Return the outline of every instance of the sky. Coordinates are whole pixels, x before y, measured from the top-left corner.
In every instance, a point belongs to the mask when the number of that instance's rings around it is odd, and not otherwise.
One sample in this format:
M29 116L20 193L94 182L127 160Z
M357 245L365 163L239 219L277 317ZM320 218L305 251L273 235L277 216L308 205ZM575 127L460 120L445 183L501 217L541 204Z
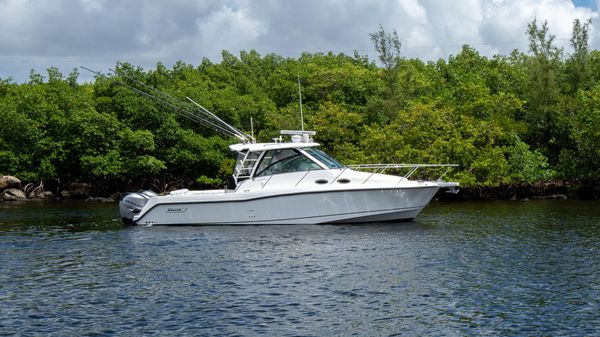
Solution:
M528 52L526 25L536 18L539 23L548 22L550 33L556 36L556 44L568 54L571 50L569 42L574 19L592 19L590 42L592 49L600 49L600 0L325 0L108 0L0 0L0 79L11 79L18 83L27 82L31 68L45 76L47 67L55 66L65 75L81 65L107 73L120 60L151 70L159 61L169 66L179 60L198 66L204 57L220 63L222 49L238 55L241 50L255 50L262 55L273 53L286 57L296 58L303 52L326 52L367 55L372 61L378 58L368 34L377 32L380 25L388 32L396 31L402 43L401 56L429 61L456 55L464 44L468 44L485 56L508 55L514 49ZM92 80L93 75L80 69L80 81Z

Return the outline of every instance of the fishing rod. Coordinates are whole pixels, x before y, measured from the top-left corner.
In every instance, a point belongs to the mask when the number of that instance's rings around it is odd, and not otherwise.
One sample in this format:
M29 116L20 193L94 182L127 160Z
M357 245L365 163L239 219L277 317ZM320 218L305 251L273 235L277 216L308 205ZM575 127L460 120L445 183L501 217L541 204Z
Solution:
M205 108L187 97L185 97L197 106L190 109L190 104L182 101L161 91L138 80L129 76L119 74L115 71L111 70L116 77L119 83L136 93L151 99L177 113L184 117L189 119L206 127L212 128L223 135L237 138L244 142L254 141L254 138L246 134L227 123ZM122 79L126 79L139 85L147 90L155 93L155 95L135 87L127 83ZM100 77L108 78L106 75L83 66L79 67L90 72Z
M138 89L122 81L122 77L117 74L119 83L136 93L149 98L189 119L202 125L212 127L217 131L227 136L232 136L238 138L238 135L233 133L216 123L201 116L199 116L188 110L180 101L157 90L161 94L175 101L175 103L169 102L165 100ZM97 75L102 77L107 78L104 74L82 67L82 68L92 72ZM181 105L177 105L178 102Z
M201 110L194 110L203 113L207 117L212 119L231 131L233 136L237 137L244 140L252 139L252 137L235 128L227 123L205 108L188 97L185 97ZM118 75L113 69L113 73L117 76L123 77L144 87L150 90L155 92L159 95L171 100L175 101L176 103L188 107L185 103L161 91L138 80L132 77L125 75Z
M235 128L224 121L217 116L213 113L196 102L189 97L186 96L186 100L187 99L207 114L213 118L229 128L232 132L236 133L239 137L254 139L254 137L248 135Z

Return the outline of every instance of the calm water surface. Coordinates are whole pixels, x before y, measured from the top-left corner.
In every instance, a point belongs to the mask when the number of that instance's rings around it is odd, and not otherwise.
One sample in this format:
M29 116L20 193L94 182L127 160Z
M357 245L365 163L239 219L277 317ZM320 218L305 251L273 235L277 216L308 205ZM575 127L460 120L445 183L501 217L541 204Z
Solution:
M600 201L536 201L518 202L432 203L413 223L321 226L122 227L114 204L58 203L0 203L0 335L75 335L116 336L147 335L264 335L291 336L358 335L363 336L418 335L585 336L600 335Z

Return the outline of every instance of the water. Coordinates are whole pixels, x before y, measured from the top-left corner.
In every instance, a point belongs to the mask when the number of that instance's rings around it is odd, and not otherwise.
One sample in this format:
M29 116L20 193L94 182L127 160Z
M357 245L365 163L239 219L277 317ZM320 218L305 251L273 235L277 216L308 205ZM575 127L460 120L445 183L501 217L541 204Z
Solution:
M453 336L476 335L525 336L600 335L600 201L565 201L432 203L414 223L324 226L122 227L117 217L115 205L75 203L0 203L0 335L97 336L167 335L255 335L298 336L358 335L362 336L419 335Z

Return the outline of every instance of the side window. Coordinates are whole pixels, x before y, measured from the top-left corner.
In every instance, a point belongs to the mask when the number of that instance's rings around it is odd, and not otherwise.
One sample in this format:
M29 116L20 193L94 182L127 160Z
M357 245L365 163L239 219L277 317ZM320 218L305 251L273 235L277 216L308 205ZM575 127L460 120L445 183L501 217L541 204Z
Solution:
M255 176L263 176L275 174L302 171L317 170L322 168L297 150L293 149L283 149L281 150L271 150L266 152L258 166Z
M292 149L284 149L282 150L270 150L266 152L259 164L257 168L255 176L261 176L274 174L281 173L280 170L281 163L284 159L292 157L299 154Z
M305 151L319 161L327 166L328 168L333 169L345 167L343 165L328 155L324 152L316 148L306 148Z
M273 151L267 151L260 162L255 172L255 176L265 175L264 174L265 168L269 165L272 159L273 155Z

